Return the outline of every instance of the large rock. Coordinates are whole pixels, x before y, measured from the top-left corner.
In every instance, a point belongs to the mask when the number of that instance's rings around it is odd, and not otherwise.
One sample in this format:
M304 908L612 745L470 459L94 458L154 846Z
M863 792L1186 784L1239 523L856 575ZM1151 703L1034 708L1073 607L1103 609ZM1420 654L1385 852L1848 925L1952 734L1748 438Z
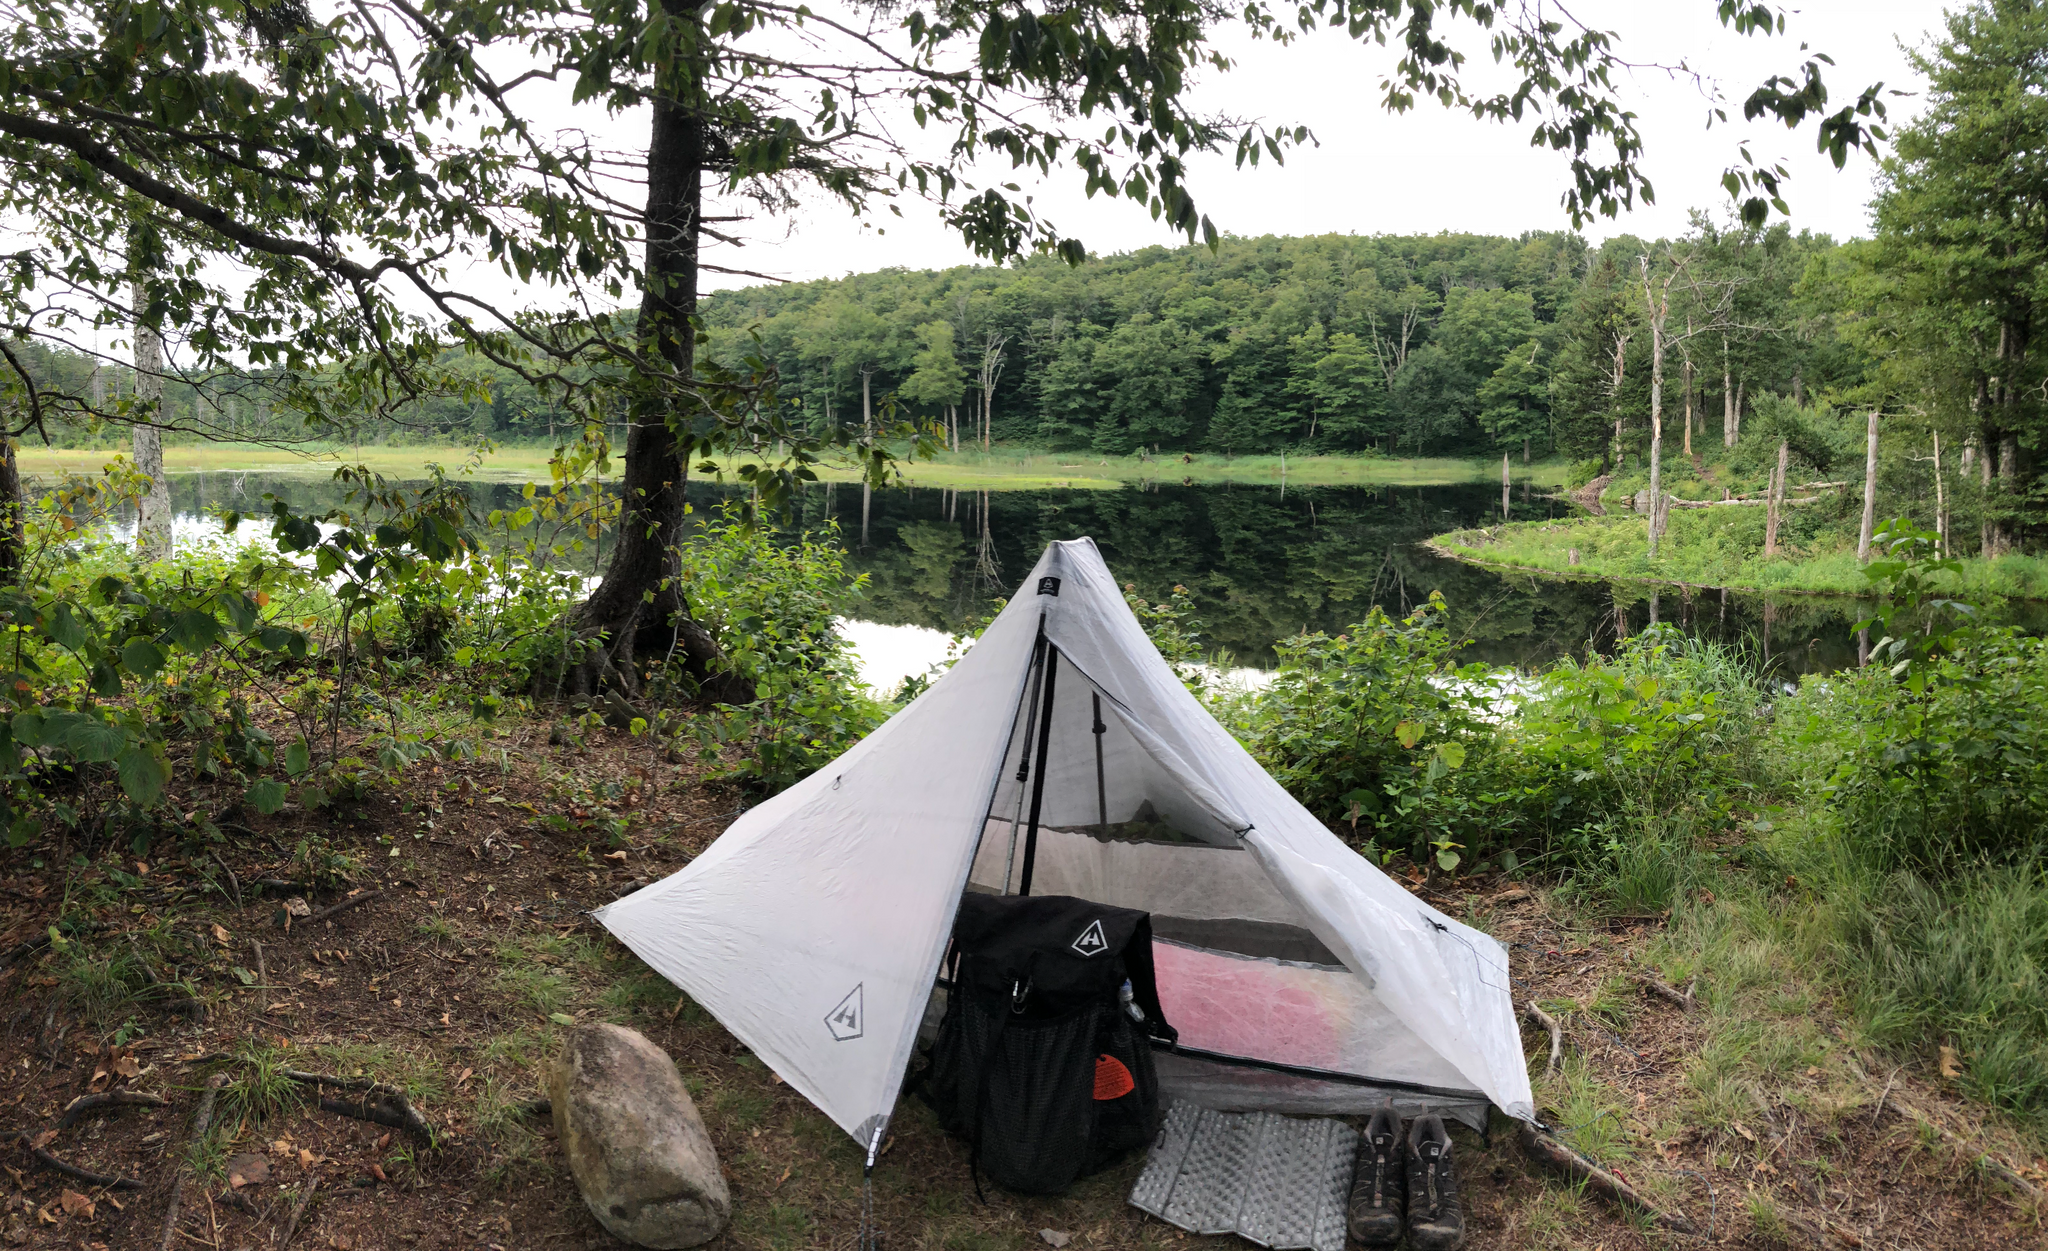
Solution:
M615 1025L595 1024L576 1027L548 1075L554 1122L573 1175L590 1210L609 1232L635 1245L663 1250L695 1247L716 1237L729 1221L730 1193L705 1128L672 1059L638 1032Z

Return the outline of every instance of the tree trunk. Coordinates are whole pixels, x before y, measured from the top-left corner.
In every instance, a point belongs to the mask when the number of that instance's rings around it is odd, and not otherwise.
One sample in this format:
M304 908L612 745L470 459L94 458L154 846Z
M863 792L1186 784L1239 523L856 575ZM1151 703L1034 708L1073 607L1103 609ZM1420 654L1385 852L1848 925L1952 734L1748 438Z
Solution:
M1531 439L1525 436L1522 442L1522 453L1525 467L1531 463Z
M640 688L640 658L654 664L676 655L707 696L733 703L753 698L747 683L719 671L720 649L707 631L692 619L678 580L678 553L684 537L687 458L670 423L682 424L699 401L690 387L694 365L694 333L690 324L698 296L698 250L707 127L692 98L700 87L691 67L674 70L682 83L654 99L647 164L646 267L638 330L643 348L666 363L671 375L662 393L643 397L633 406L621 487L621 514L615 551L600 583L576 612L576 625L591 650L570 672L570 695L593 695L608 685L634 696ZM662 0L671 20L695 22L697 10L677 0Z
M148 300L146 285L139 277L131 283L131 304L134 312L133 335L137 419L132 428L132 455L136 471L149 479L150 487L138 500L137 533L138 554L146 562L164 562L172 556L172 505L168 482L163 469L161 428L163 381L163 354L160 334L143 320Z
M1511 483L1510 458L1505 453L1503 457L1501 485L1502 489L1502 518L1505 523L1509 519L1511 499Z
M1948 527L1945 491L1942 468L1939 432L1935 431L1932 436L1933 442L1932 458L1936 499L1935 527L1937 536L1936 552L1939 557L1951 554L1947 535Z
M1732 448L1736 443L1735 388L1728 353L1727 342L1724 336L1723 343L1724 366L1723 379L1723 434L1724 446Z
M1693 455L1692 436L1694 417L1694 374L1693 365L1689 357L1683 362L1683 382L1685 394L1685 404L1683 446L1683 452L1689 460Z
M16 454L16 442L0 434L0 586L13 586L19 582L26 556L24 517L24 504Z
M1663 331L1668 310L1668 279L1666 302L1661 308L1653 294L1648 260L1646 256L1641 262L1647 314L1652 336L1650 392L1650 411L1651 431L1649 472L1650 516L1648 528L1648 554L1653 563L1657 557L1662 517L1661 453L1662 416L1662 392L1665 344Z
M1782 517L1789 452L1788 442L1781 441L1776 468L1771 479L1767 494L1767 515L1766 538L1764 553L1766 559L1774 558L1778 553L1778 538Z
M1740 423L1742 418L1746 378L1737 379L1732 415L1733 443L1739 443L1740 435Z
M1876 496L1878 462L1879 415L1875 408L1868 414L1866 468L1863 508L1859 539L1858 558L1860 563L1867 563L1870 558L1876 512Z

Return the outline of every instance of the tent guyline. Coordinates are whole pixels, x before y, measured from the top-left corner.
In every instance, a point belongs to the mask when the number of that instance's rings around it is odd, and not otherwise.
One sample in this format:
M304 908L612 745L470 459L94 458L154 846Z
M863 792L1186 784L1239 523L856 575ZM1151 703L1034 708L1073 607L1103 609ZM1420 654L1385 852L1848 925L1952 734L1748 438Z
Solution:
M1149 914L1159 999L1180 1045L1156 1055L1161 1093L1227 1111L1367 1112L1391 1097L1406 1116L1427 1110L1483 1128L1489 1103L1526 1122L1535 1116L1502 945L1417 899L1306 812L1202 707L1152 645L1091 540L1051 544L1008 605L946 674L852 749L797 785L748 811L684 870L600 909L595 916L872 1154L879 1146L906 1078L962 900L968 893L1056 895Z

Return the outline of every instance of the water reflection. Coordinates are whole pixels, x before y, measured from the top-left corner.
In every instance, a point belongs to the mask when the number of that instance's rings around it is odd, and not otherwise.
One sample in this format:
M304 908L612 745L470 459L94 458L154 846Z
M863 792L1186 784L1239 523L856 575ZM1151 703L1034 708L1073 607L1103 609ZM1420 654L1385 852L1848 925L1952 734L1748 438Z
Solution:
M1699 588L1508 575L1438 557L1420 545L1428 536L1498 520L1500 491L1491 486L1265 488L1152 484L1115 491L1051 490L996 492L902 489L867 492L857 486L824 484L801 493L797 520L808 526L837 521L853 568L870 576L868 596L855 615L877 626L915 627L940 633L876 633L873 643L890 648L890 665L912 672L919 647L943 655L942 636L990 614L994 601L1009 594L1049 541L1092 535L1116 575L1153 599L1182 584L1193 592L1207 641L1230 652L1237 665L1270 666L1273 642L1307 629L1340 632L1374 605L1401 614L1439 589L1450 603L1454 628L1470 639L1463 658L1529 668L1590 649L1603 652L1656 620L1743 647L1787 676L1856 664L1857 601L1835 597L1765 595ZM260 512L264 492L274 492L302 511L340 506L344 487L311 474L209 473L173 476L173 502L192 533L205 527L198 515L231 508ZM518 507L521 488L509 483L475 483L471 488L479 509ZM1563 515L1569 506L1517 494L1516 519ZM731 492L699 482L688 494L705 511ZM572 559L599 569L609 541ZM2028 605L2022 622L2039 629L2042 608Z

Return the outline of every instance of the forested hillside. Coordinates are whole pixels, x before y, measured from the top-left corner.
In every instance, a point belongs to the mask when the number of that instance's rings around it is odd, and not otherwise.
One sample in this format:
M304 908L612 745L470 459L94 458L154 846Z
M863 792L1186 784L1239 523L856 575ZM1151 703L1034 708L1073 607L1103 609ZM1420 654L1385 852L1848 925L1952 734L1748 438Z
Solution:
M721 293L706 300L703 314L727 360L760 351L817 419L850 422L892 394L910 414L957 423L961 442L1014 441L1123 456L1141 447L1233 453L1288 451L1443 455L1562 450L1578 459L1605 453L1618 418L1631 431L1646 421L1649 346L1638 257L1662 267L1675 246L1694 254L1693 269L1739 287L1739 313L1713 334L1688 341L1700 408L1774 392L1803 394L1855 380L1860 366L1838 343L1828 309L1803 292L1800 279L1838 250L1831 240L1785 230L1723 232L1702 221L1679 245L1621 236L1596 249L1571 233L1226 239L1218 247L1154 248L1071 267L1047 257L1011 268L879 273Z

